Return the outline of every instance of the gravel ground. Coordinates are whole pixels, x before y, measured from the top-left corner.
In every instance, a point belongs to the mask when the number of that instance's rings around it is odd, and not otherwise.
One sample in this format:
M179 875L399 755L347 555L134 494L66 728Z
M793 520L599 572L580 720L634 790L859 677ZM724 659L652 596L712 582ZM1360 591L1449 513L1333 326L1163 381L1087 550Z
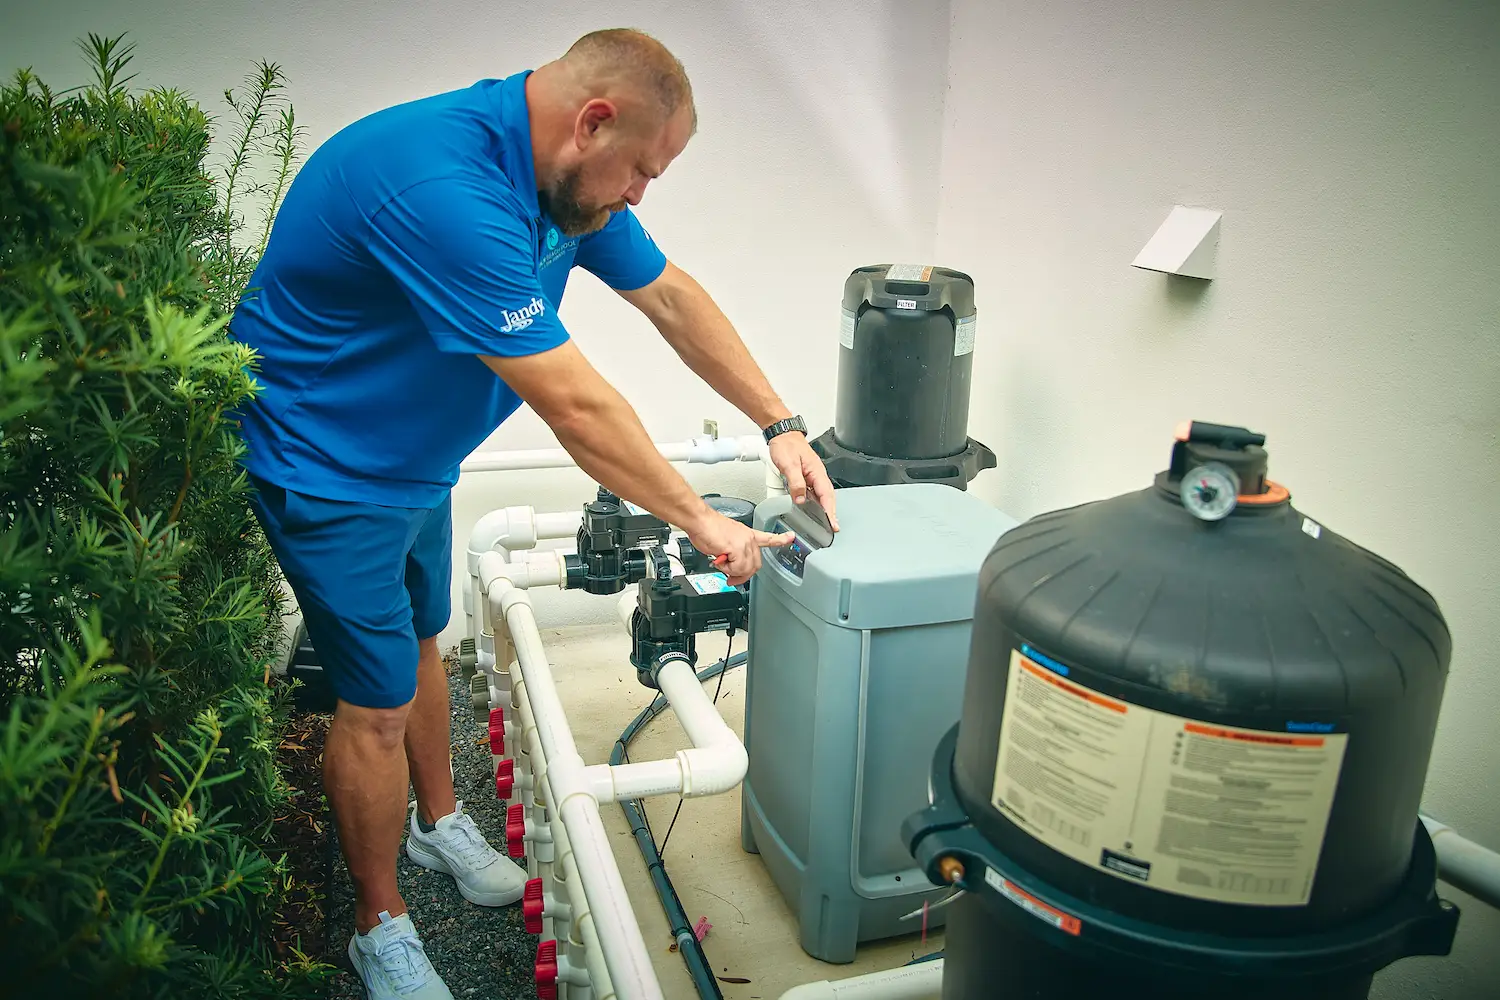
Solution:
M462 898L451 877L419 867L406 858L404 844L398 856L398 885L431 960L457 1000L535 1000L533 967L537 938L525 931L520 903L501 908L480 907ZM451 732L457 795L491 844L504 853L504 805L495 797L492 764L486 735L475 722L463 676L455 661L449 661ZM349 965L345 949L353 932L353 887L336 842L336 832L330 831L335 859L328 894L329 960L345 971L333 982L329 1000L365 1000L364 987Z

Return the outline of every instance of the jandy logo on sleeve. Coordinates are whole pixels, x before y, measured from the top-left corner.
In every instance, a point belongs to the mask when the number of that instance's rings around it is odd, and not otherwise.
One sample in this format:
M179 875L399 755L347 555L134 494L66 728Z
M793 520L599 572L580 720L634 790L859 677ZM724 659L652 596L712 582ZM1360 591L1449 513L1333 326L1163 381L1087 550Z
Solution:
M545 302L540 297L533 297L529 304L518 310L501 309L501 311L506 323L498 328L503 332L512 332L525 329L531 325L536 317L542 315L545 309Z

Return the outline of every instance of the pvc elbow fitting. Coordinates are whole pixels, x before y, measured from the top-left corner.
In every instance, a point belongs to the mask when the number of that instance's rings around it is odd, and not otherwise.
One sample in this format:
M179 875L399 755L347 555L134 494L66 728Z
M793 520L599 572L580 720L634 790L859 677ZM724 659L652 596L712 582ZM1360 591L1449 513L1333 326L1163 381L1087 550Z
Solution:
M482 516L471 531L468 546L468 561L470 574L477 573L478 561L482 555L500 548L507 550L528 549L535 546L537 539L535 511L532 506L512 506L491 511Z
M697 797L721 794L731 790L742 782L748 770L748 753L738 739L705 747L695 747L678 751L677 756L682 769L682 793L684 797Z

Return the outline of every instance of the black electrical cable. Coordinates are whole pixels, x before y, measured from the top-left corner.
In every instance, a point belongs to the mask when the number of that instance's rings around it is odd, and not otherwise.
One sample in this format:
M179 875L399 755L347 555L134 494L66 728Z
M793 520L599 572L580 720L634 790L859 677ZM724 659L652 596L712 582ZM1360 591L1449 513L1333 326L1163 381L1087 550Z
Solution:
M662 904L672 935L700 997L704 1000L724 1000L718 983L686 912L668 876L640 799L630 799L619 803L631 825L632 832ZM617 740L609 762L613 766L628 761L628 745L640 730L669 706L664 695L659 695L627 727ZM696 674L700 682L719 676L719 690L722 690L723 674L733 667L743 665L748 653L742 652L724 658Z

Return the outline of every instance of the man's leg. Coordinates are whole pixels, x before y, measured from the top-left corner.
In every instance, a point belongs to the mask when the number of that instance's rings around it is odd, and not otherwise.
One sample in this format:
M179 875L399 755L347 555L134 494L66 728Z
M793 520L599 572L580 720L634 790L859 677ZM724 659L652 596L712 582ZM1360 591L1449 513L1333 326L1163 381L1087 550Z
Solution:
M429 825L454 812L457 806L451 766L450 704L448 682L435 637L420 640L417 676L417 693L405 726L405 760L408 765L421 819Z
M406 849L409 858L424 867L453 875L463 897L479 905L502 906L519 901L526 883L526 871L494 850L456 799L451 772L448 682L434 638L447 624L451 615L452 539L450 502L444 502L432 511L410 551L404 576L413 609L413 628L422 638L416 699L407 722L405 746L418 805L409 821Z
M325 744L324 783L355 890L355 929L346 952L372 1000L452 1000L452 995L425 956L415 927L396 886L396 863L409 779L403 736L415 696L419 654L410 595L401 582L408 555L425 521L424 511L324 500L254 481L258 491L252 503L296 598L338 703Z
M396 863L406 819L408 761L402 745L410 704L397 709L368 709L340 700L326 738L324 757L324 784L335 819L340 843L355 890L355 931L364 934L379 923L378 915L383 909L394 917L406 913L406 906L397 888Z

